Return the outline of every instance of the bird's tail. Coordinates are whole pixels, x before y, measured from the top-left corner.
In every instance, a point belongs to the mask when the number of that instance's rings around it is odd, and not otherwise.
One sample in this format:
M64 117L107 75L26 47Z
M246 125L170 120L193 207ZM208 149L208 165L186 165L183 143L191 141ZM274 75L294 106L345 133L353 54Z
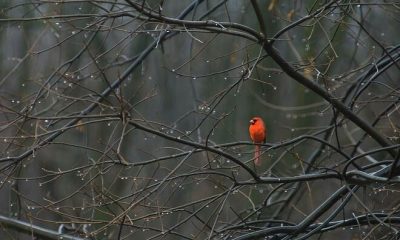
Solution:
M260 158L261 146L259 145L254 146L256 147L255 150L255 155L254 162L256 166L260 166L261 164Z

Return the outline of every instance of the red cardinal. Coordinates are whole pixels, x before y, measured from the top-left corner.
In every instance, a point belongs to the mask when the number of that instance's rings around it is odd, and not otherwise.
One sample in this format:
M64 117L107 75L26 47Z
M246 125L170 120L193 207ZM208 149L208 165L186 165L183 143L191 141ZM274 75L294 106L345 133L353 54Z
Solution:
M254 144L255 143L256 144L255 153L254 163L258 166L261 165L260 158L260 145L258 144L265 143L266 137L266 128L263 120L259 117L254 117L250 120L249 133L251 138Z

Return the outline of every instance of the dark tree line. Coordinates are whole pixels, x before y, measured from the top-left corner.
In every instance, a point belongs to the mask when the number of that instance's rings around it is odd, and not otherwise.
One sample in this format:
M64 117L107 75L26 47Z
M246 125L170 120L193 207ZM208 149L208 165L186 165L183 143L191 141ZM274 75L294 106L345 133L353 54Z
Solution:
M399 23L400 1L280 1L276 0L227 1L186 1L82 0L38 1L5 1L0 3L1 58L0 83L1 152L0 161L0 234L1 238L91 239L397 239L400 223L398 194L400 167L399 134L400 66ZM261 116L267 124L267 140L261 151L262 166L254 166L254 145L248 137L248 124L252 116Z

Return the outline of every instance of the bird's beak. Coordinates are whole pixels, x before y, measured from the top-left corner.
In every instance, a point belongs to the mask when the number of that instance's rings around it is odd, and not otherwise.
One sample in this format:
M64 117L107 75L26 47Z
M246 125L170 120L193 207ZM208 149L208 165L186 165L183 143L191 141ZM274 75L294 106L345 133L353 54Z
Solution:
M249 120L250 124L254 124L254 120L250 120L250 122Z

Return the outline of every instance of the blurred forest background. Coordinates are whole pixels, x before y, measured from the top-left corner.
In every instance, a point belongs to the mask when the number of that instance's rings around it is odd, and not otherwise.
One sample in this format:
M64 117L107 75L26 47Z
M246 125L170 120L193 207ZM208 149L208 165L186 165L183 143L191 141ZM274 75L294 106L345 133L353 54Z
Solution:
M5 239L367 239L397 239L400 234L399 170L400 30L400 1L250 0L181 1L161 0L136 1L132 0L14 0L0 2L0 149L0 238ZM262 148L262 166L253 165L254 147L248 134L249 120L254 116L261 116L267 124L267 142Z

